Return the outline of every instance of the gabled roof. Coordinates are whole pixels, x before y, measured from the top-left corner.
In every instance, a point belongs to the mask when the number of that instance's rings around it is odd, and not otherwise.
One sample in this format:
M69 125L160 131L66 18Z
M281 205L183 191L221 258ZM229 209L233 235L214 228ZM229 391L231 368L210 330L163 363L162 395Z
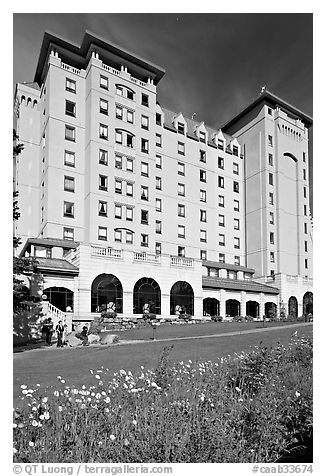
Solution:
M279 289L275 287L262 284L254 281L248 280L241 280L223 279L215 277L202 277L202 284L203 288L224 289L228 289L244 291L251 292L262 292L268 294L279 294Z

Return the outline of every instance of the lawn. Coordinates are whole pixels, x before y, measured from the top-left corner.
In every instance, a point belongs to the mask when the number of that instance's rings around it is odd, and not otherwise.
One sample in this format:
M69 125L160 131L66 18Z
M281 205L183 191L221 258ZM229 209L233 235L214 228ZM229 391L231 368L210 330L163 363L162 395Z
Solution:
M220 357L242 351L246 351L261 342L266 346L274 345L278 342L287 343L294 331L301 335L312 335L312 326L286 328L250 334L220 337L210 337L199 339L180 340L173 342L151 342L121 345L106 347L67 348L59 349L55 348L26 351L14 354L14 367L13 389L14 405L19 405L20 385L25 384L29 386L40 384L42 390L48 386L58 386L57 376L59 375L66 379L69 384L79 385L83 384L88 385L93 379L90 373L90 369L96 370L102 366L109 369L110 374L121 369L139 371L140 367L155 368L163 348L173 344L173 348L170 354L171 361L176 362L189 360L213 361ZM178 326L169 326L158 329L157 338L161 337L164 331L167 338L172 331L174 336L197 335L204 335L205 331L212 334L248 329L247 324L229 324ZM122 332L123 339L133 335L134 330ZM152 329L145 329L144 333L150 331L148 338L152 335ZM262 326L255 322L254 327Z

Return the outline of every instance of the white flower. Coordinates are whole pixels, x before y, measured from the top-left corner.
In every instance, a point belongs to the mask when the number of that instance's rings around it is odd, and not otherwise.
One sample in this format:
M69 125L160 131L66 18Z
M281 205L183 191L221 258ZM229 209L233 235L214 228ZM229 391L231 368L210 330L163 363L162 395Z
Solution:
M44 414L42 414L38 417L42 420L44 420Z
M110 397L107 397L104 399L105 403L110 403Z
M109 437L112 442L116 440L116 437L112 434L111 433L110 437Z
M47 403L48 399L49 398L45 397L43 399L42 397L42 402L45 403Z
M32 421L32 426L38 426L38 422L35 420Z
M58 391L54 391L54 396L59 397L59 392Z
M100 376L99 375L95 375L95 378L99 380L100 380Z
M26 395L27 393L28 395L28 390L24 389L23 391L22 389L22 393Z
M62 412L62 408L63 410L62 406L58 406L58 411L61 412Z
M296 390L295 395L297 398L301 396L301 394L297 391Z
M17 426L17 424L13 423L13 428L16 428Z
M27 386L25 385L21 385L22 390L23 389L27 389Z
M34 447L34 442L30 441L29 440L29 445L30 447Z
M241 392L241 389L239 387L235 387L235 389L237 392Z
M50 416L49 412L44 412L44 417L47 421L50 417Z
M137 421L134 419L132 422L132 424L136 426L137 425Z
M13 452L14 454L17 453L17 449L15 448L13 448Z

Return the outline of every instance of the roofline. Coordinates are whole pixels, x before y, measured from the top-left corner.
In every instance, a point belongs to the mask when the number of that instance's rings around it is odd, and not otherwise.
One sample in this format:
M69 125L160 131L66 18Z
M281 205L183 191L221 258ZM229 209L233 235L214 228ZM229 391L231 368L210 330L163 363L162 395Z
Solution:
M45 31L41 47L38 61L34 78L34 81L41 85L43 73L49 48L51 43L64 48L68 51L85 59L86 62L87 54L92 44L93 44L119 56L150 72L154 75L153 81L156 85L164 75L166 71L161 67L125 49L87 30L86 29L84 36L80 45L67 40L49 31Z
M239 120L260 103L265 101L273 105L278 105L286 109L290 112L298 116L308 127L312 126L313 122L312 117L308 115L279 97L269 91L265 90L264 92L259 95L256 99L243 109L236 115L230 120L223 125L220 129L223 131L229 128L235 124Z

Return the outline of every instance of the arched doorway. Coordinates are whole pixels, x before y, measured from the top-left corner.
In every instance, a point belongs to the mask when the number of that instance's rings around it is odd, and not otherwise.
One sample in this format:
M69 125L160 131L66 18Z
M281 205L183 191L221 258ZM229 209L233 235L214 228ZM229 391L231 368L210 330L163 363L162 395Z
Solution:
M194 309L194 295L193 290L191 286L188 282L182 281L177 281L172 287L170 293L170 314L175 315L178 309L189 315L193 315Z
M305 293L303 297L303 315L305 316L309 314L313 314L313 293L308 291L308 292Z
M133 296L133 314L142 314L144 311L144 306L148 305L147 309L150 313L161 314L161 292L160 287L154 279L146 277L143 277L137 281L134 287Z
M73 293L70 289L63 287L50 287L43 290L43 294L47 295L47 300L54 306L61 310L61 311L65 312L68 305L73 311Z
M266 317L272 320L276 319L277 315L277 307L275 303L271 302L266 302L264 308L264 313Z
M120 280L115 276L111 274L101 274L95 278L92 284L91 289L91 312L100 312L108 309L108 304L113 302L115 305L115 310L118 314L123 312L123 289Z
M220 309L219 311L220 304L218 300L214 298L205 298L203 301L203 315L206 316L218 316L220 313Z
M240 303L238 300L232 299L230 299L226 301L226 316L234 317L239 316L240 316Z
M297 297L291 296L288 301L288 317L291 318L295 318L295 320L298 316L298 302L296 298Z
M255 301L248 301L246 304L246 315L251 317L254 318L258 318L259 316L259 303Z

